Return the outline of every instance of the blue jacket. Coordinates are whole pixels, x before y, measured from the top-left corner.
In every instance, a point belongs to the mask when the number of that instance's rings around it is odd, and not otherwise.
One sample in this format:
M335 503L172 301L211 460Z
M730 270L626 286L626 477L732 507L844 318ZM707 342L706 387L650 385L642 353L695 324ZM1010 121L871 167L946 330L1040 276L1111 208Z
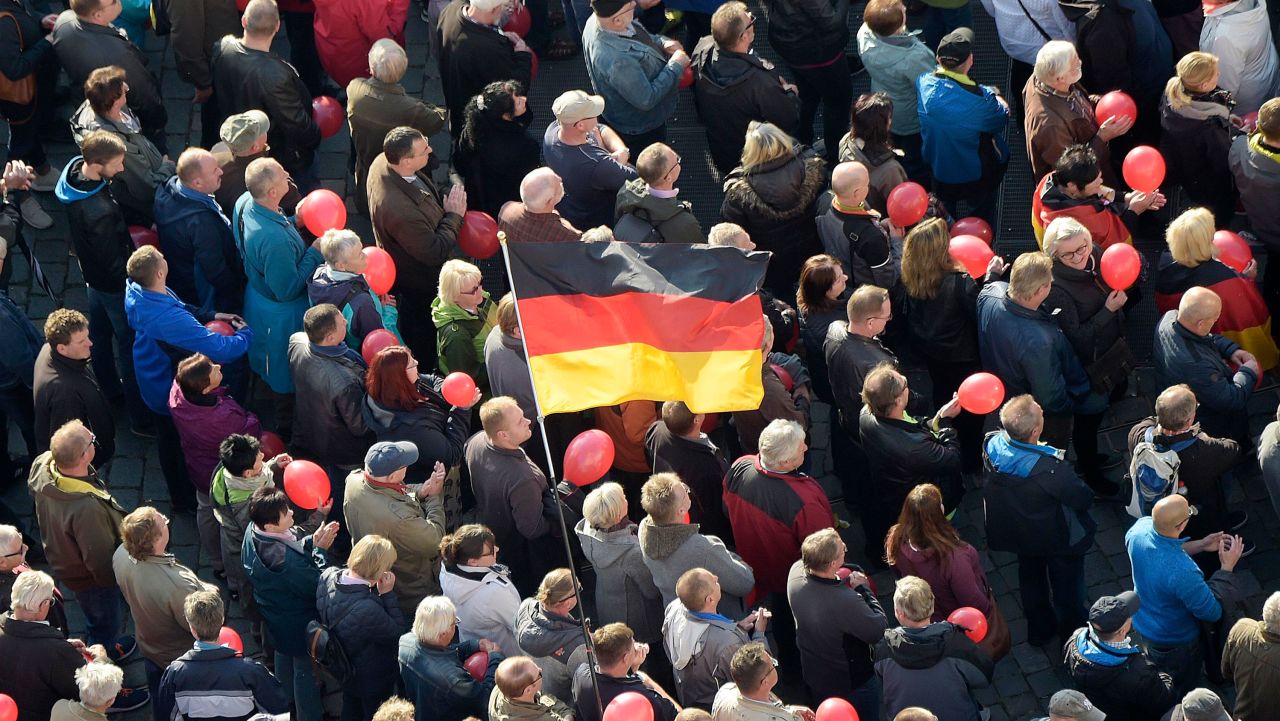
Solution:
M176 175L155 189L154 216L161 249L169 264L168 287L181 299L205 312L240 313L243 307L245 282L241 262L229 224L213 197L182 187Z
M232 220L233 233L244 262L248 285L245 295L244 318L258 333L249 352L251 366L276 393L293 393L294 385L289 369L287 352L289 336L302 330L302 316L309 307L307 284L315 270L324 261L319 251L306 245L290 218L257 204L247 192L237 201Z
M634 135L653 130L666 123L675 110L679 80L683 71L680 65L638 38L648 36L659 46L666 38L650 34L635 20L632 25L635 36L627 37L601 29L594 14L587 20L583 35L584 56L592 85L605 101L604 117L610 127L620 133Z
M355 670L354 677L347 682L357 688L376 689L394 685L397 672L396 658L399 639L407 626L404 614L399 606L397 594L393 591L380 595L376 589L366 584L344 584L339 581L345 570L331 566L323 572L316 590L316 601L319 617L337 638Z
M1009 110L999 102L993 88L989 86L974 86L972 90L966 89L957 80L934 73L921 74L916 81L918 96L918 112L923 140L922 155L932 168L935 179L942 182L954 184L976 181L983 176L978 146L984 142L994 142L998 156L1007 162L1009 152L1001 132L1008 122Z
M5 291L0 290L0 348L5 349L0 355L0 389L8 389L20 384L29 389L33 387L34 366L36 358L44 343L43 335L32 323Z
M977 299L979 347L983 367L998 376L1006 388L1006 398L1031 393L1046 415L1064 415L1073 413L1077 402L1084 400L1090 390L1089 378L1066 337L1048 313L1043 310L1030 310L1007 298L1007 282L995 282L986 284Z
M398 309L394 306L385 306L370 289L363 275L334 270L326 263L317 268L308 283L307 294L312 306L328 302L339 308L348 323L346 344L359 352L366 335L374 330L384 328L399 336L397 325Z
M1191 643L1200 636L1200 621L1215 622L1221 618L1223 608L1205 580L1203 573L1181 546L1188 538L1169 538L1158 534L1154 528L1152 517L1147 516L1137 520L1125 535L1125 542L1132 568L1135 590L1141 600L1141 606L1133 618L1134 629L1158 646L1175 646Z
M223 646L198 642L195 647L169 665L163 672L156 701L155 716L161 719L246 719L259 711L274 714L287 712L289 704L280 681L258 662L238 656L236 650Z
M488 702L495 685L495 674L497 667L504 657L499 653L490 651L488 668L482 681L475 681L462 665L465 659L480 650L478 641L464 641L442 649L423 646L411 631L401 636L399 642L398 659L406 696L414 702L417 721L461 721L469 716L488 718Z
M169 389L173 383L177 362L195 353L203 353L215 362L222 364L233 362L245 355L255 334L247 326L231 336L223 336L205 328L195 314L195 310L184 304L169 290L164 293L149 291L130 280L126 282L125 311L127 319L135 334L133 353L137 382L142 399L153 412L166 416L170 415L168 404Z
M329 564L324 551L314 546L312 535L300 538L298 542L302 550L273 537L263 535L256 525L251 524L242 544L242 564L250 583L255 601L269 629L277 651L290 656L304 657L308 655L305 630L308 623L319 618L316 606L316 596L321 573Z
M1158 383L1161 388L1181 383L1189 385L1206 414L1219 415L1244 412L1257 379L1252 370L1242 367L1233 372L1226 361L1240 346L1224 336L1212 333L1207 336L1197 336L1177 322L1177 310L1170 310L1161 318L1156 327L1153 357Z
M989 548L1029 556L1084 555L1093 544L1096 523L1089 513L1094 494L1065 459L1065 452L1043 444L1029 444L1012 439L1005 430L988 434L984 443L984 465L983 494Z

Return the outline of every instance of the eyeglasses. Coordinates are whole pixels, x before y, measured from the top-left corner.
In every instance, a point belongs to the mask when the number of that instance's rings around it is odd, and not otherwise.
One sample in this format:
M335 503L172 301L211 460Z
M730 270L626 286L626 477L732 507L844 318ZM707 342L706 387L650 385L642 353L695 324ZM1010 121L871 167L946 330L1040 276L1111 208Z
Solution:
M463 294L467 295L471 295L481 291L484 283L480 282L470 290L463 291Z
M756 20L755 16L751 12L746 13L749 20L746 26L744 27L740 37L746 34L750 30L754 27Z
M8 558L16 556L22 556L29 548L27 544L21 543L18 551L12 553L4 554L0 555L0 558Z
M1086 255L1091 251L1091 243L1087 243L1074 250L1058 254L1058 258L1062 260L1077 260Z
M873 316L867 319L870 320L882 320L886 322L890 321L893 317L892 313L888 314L890 315L884 316Z
M418 368L419 367L419 363L415 361L411 363L407 366L408 371L409 370L414 370Z

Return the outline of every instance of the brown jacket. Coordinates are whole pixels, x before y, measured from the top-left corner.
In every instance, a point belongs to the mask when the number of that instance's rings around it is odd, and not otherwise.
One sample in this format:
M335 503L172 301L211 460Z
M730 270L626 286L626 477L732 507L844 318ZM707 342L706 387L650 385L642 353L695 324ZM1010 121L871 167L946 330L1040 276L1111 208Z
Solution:
M52 575L74 592L116 586L116 580L112 565L112 555L120 540L120 526L126 511L105 489L94 473L89 479L67 479L72 482L82 480L102 491L102 495L80 491L63 489L57 481L64 478L55 468L50 451L38 456L32 463L28 484L33 499L43 541L43 547L51 567Z
M142 560L133 559L122 544L114 554L113 565L120 588L129 606L135 625L137 641L144 656L162 669L191 649L194 640L184 616L184 603L187 596L206 587L192 570L182 565L171 555L148 555Z
M420 189L400 176L380 152L371 164L367 188L370 216L376 244L390 254L397 269L394 289L405 289L419 294L436 295L440 268L456 248L458 236L463 220L462 216L443 211L443 196L428 175L420 171L417 176L425 185L427 190Z
M352 141L355 151L355 175L357 186L356 200L358 208L367 209L366 182L368 172L375 158L381 153L384 140L390 129L401 126L413 127L429 137L444 128L445 114L444 110L407 95L403 86L398 83L386 83L373 78L356 78L347 85L347 111Z
M763 398L760 407L755 410L734 412L732 416L745 455L759 453L758 444L760 434L771 421L778 419L793 420L808 428L809 423L808 410L797 404L791 392L788 391L774 370L766 362L762 369Z
M1221 669L1224 677L1236 685L1237 697L1234 717L1248 721L1269 717L1280 702L1280 637L1267 632L1262 621L1247 618L1237 621L1230 631L1222 653Z
M1050 172L1066 147L1076 144L1088 144L1097 155L1106 183L1115 188L1116 180L1111 164L1109 144L1096 135L1100 124L1095 117L1093 102L1079 84L1072 86L1069 96L1060 95L1032 77L1023 88L1024 124L1027 152L1037 182Z

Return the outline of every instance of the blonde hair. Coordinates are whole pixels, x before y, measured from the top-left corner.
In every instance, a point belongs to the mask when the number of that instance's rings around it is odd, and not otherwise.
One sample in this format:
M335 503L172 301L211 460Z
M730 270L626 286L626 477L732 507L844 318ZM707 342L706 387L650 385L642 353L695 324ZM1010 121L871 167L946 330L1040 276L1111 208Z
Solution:
M1204 207L1188 209L1172 221L1166 229L1166 241L1173 259L1180 265L1193 268L1216 257L1217 253L1212 241L1215 230L1214 218L1211 212Z
M574 595L575 589L571 573L568 568L557 568L547 573L541 582L535 597L543 606L552 606L563 602Z
M1015 259L1009 279L1008 286L1008 295L1013 298L1021 300L1028 300L1043 287L1052 283L1052 261L1048 256L1040 252L1026 252Z
M351 572L363 579L376 582L384 572L390 570L397 560L397 553L393 544L386 538L380 535L372 534L363 537L354 545L349 556L347 566Z
M627 503L624 491L621 485L615 482L607 482L592 490L586 497L583 504L583 514L589 526L597 530L604 531L616 524L622 515Z
M1176 65L1176 75L1167 82L1165 91L1171 107L1178 109L1187 107L1191 102L1192 87L1200 87L1209 82L1217 71L1219 66L1219 59L1211 53L1193 51L1182 57Z
M1048 225L1045 231L1042 245L1044 254L1053 260L1059 245L1076 237L1082 235L1092 244L1092 237L1090 231L1076 219L1069 216L1058 216Z
M751 121L747 130L744 147L740 159L740 164L743 169L749 171L762 164L794 152L794 140L786 133L770 122Z
M503 426L507 411L512 408L519 410L519 405L514 399L508 396L497 396L486 401L481 405L479 413L482 427L487 436L492 439L500 432L507 429Z
M382 703L373 716L373 721L414 721L415 707L410 701L399 697L394 697Z
M446 303L455 305L465 286L478 280L482 277L482 273L478 267L468 262L457 259L450 259L445 263L440 272L438 288L438 296Z
M147 506L142 506L131 512L123 518L121 525L122 544L130 557L140 561L152 554L156 540L161 535L161 529L165 522L159 511L153 507Z
M676 512L678 505L678 490L686 486L676 473L665 472L652 475L643 485L641 491L641 503L644 510L659 524L667 524L677 521Z
M455 604L447 597L443 596L427 596L419 603L416 609L412 625L412 632L419 643L425 645L433 643L452 627L457 617Z
M933 615L935 604L935 598L931 588L926 581L918 577L908 575L898 580L896 584L893 599L895 609L912 622L920 622L928 619Z
M911 297L924 300L933 298L947 273L957 270L957 263L949 254L949 232L945 221L940 218L930 218L918 224L909 231L906 237L901 264L901 276L903 284Z
M72 419L64 424L55 431L50 440L50 449L55 465L59 467L68 467L77 462L92 443L91 433L79 419Z

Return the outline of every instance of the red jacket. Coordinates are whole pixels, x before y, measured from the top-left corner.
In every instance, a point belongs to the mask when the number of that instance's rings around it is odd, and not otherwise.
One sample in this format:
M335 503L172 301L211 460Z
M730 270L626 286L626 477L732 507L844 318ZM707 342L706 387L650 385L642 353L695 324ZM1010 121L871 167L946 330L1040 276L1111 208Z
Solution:
M789 569L800 557L800 546L805 538L816 531L833 527L834 516L825 492L816 480L799 472L779 473L764 470L755 454L737 459L730 468L724 482L724 498L736 544L736 550L755 573L755 598L761 598L770 593L785 591Z
M1050 173L1041 180L1033 196L1032 215L1032 229L1042 250L1045 231L1054 218L1068 216L1076 219L1089 230L1094 243L1105 249L1116 243L1133 244L1132 234L1126 222L1133 222L1136 217L1121 200L1110 202L1097 198L1078 200L1068 197L1063 188L1054 183L1054 174Z
M391 38L404 47L404 30L410 0L316 0L314 26L317 51L324 69L342 89L357 77L369 77L368 54L374 42L384 38Z

